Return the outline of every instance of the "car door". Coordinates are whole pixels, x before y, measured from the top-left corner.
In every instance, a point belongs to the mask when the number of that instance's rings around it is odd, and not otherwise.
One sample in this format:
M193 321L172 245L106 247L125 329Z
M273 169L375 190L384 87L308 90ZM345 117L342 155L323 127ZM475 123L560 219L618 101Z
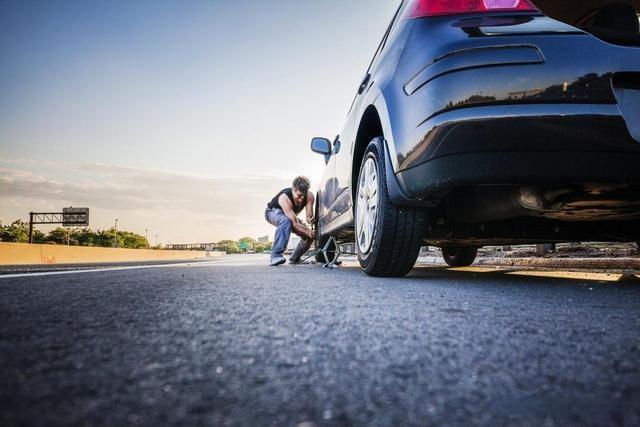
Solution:
M337 197L337 180L335 176L336 154L335 156L336 148L335 150L336 142L340 139L337 135L332 145L332 154L326 155L325 160L326 164L318 194L317 206L318 212L317 212L320 228L324 230L339 216L335 208Z
M334 148L336 187L336 212L338 216L347 213L352 213L353 200L351 188L352 168L352 161L355 143L361 116L371 100L367 95L375 82L374 70L385 49L387 40L397 24L397 20L404 5L403 1L399 6L380 43L358 88L337 148Z

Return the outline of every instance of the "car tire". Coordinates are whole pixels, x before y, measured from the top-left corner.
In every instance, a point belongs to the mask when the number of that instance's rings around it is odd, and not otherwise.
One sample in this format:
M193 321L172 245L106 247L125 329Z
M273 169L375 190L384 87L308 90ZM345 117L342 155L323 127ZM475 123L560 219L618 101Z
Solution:
M355 245L359 263L366 274L381 277L398 277L406 275L414 266L421 246L425 225L425 210L394 205L389 197L386 179L386 163L384 139L378 136L371 141L365 151L361 164L356 184L355 205Z
M477 255L478 249L477 247L465 247L458 246L454 247L442 247L442 255L446 263L451 267L466 267L472 265Z

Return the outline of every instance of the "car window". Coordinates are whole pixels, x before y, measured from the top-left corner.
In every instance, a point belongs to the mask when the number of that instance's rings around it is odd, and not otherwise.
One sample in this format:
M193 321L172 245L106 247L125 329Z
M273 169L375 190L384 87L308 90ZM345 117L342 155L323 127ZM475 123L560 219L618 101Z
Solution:
M400 13L409 2L408 0L402 0L393 17L391 22L387 28L381 41L369 65L365 74L367 76L369 76L371 70L376 61L384 50L387 41L389 36L397 26L398 18L401 14ZM348 115L351 111L360 93L361 92L357 92L352 102L347 114Z
M396 11L393 17L391 22L387 28L379 45L367 69L367 73L370 71L373 65L379 57L384 50L387 41L390 35L397 26L398 17L401 11L409 1L403 0Z

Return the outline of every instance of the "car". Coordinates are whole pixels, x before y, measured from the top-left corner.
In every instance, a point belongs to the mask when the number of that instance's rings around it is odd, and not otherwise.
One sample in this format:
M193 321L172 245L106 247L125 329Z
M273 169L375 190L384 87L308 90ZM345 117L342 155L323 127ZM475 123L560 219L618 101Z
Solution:
M356 92L340 135L334 139L312 138L310 149L323 155L326 165L319 188L316 207L318 246L323 246L332 235L340 242L354 242L359 262L365 273L375 276L403 276L413 268L422 244L441 247L445 261L452 266L471 266L481 246L578 241L640 241L640 62L639 1L573 0L405 0L400 4Z

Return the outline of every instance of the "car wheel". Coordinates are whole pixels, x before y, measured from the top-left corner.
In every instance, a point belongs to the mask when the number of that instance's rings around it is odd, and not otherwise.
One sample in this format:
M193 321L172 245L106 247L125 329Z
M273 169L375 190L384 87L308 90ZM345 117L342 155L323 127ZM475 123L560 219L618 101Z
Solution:
M359 262L365 273L374 276L398 277L407 274L413 267L418 255L425 226L425 210L394 205L390 200L386 182L385 151L383 138L377 137L370 142L364 154L357 181L355 208L355 245Z
M474 261L477 255L478 249L477 247L462 247L459 246L455 247L442 247L442 254L445 261L449 266L454 267L463 267L470 266Z

